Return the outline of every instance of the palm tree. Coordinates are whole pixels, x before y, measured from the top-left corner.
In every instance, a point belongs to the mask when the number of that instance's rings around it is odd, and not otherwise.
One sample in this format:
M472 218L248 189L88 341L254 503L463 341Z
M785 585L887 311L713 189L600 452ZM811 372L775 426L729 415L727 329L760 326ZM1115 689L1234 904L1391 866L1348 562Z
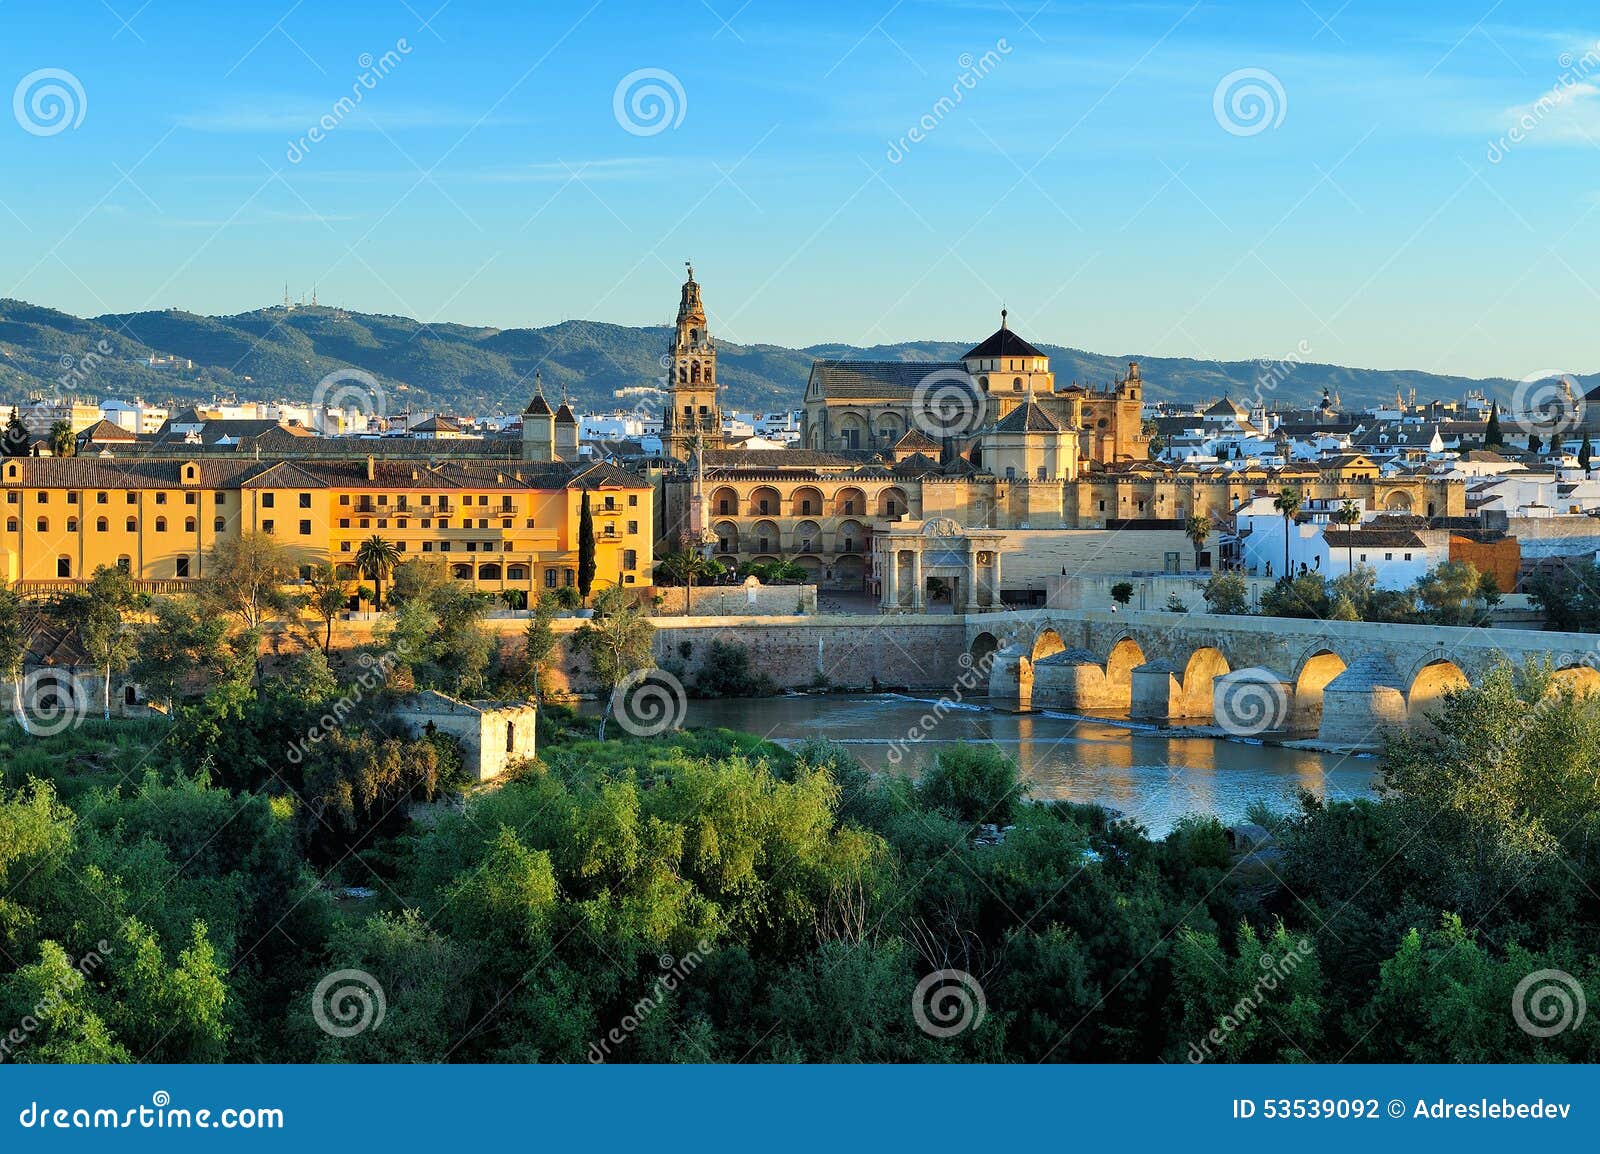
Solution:
M684 602L684 614L688 615L694 584L696 579L706 576L710 569L710 564L698 551L686 548L668 554L662 561L662 567L668 577L674 581L683 583L685 587Z
M1347 566L1349 573L1353 575L1353 541L1349 535L1353 526L1359 523L1361 515L1360 508L1347 499L1333 515L1332 519L1346 530L1347 552Z
M1290 565L1290 530L1294 520L1301 508L1303 497L1301 490L1291 486L1283 486L1275 498L1273 504L1274 508L1283 515L1285 522L1284 567L1283 576L1287 579L1292 577Z
M1212 530L1212 525L1208 517L1196 514L1188 518L1185 533L1192 543L1195 551L1195 567L1198 572L1201 565L1201 552L1205 542Z
M70 422L63 419L53 423L49 430L47 440L52 455L58 457L67 457L75 455L76 443L74 432Z
M399 552L393 543L378 535L373 535L361 544L356 553L356 563L362 572L373 578L375 585L375 609L382 611L382 583L385 577L399 562Z

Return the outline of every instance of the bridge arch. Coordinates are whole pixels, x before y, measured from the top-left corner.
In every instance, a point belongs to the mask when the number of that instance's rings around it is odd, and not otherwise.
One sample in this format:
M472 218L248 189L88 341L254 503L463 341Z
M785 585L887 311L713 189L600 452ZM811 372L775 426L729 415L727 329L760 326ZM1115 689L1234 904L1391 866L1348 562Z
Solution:
M1107 691L1113 707L1128 707L1131 703L1133 669L1145 663L1147 659L1140 645L1131 637L1124 635L1113 644L1105 665Z
M1213 714L1213 695L1214 679L1232 672L1225 654L1214 647L1206 646L1197 649L1190 655L1181 679L1183 698L1182 716L1188 718L1211 718Z
M1408 724L1414 728L1431 727L1430 715L1437 712L1450 692L1467 687L1470 683L1466 675L1454 662L1447 658L1438 658L1424 663L1413 677L1406 695Z
M1345 671L1348 663L1329 649L1320 649L1305 658L1295 676L1294 684L1293 719L1297 726L1314 730L1320 725L1323 707L1323 692L1328 684Z
M1038 633L1033 641L1029 655L1031 662L1036 662L1044 658L1063 651L1066 646L1059 634L1053 629L1045 628Z
M1600 671L1588 664L1572 664L1557 670L1552 674L1553 688L1570 691L1575 695L1583 695L1600 691Z
M985 631L978 634L971 642L968 651L970 662L969 668L978 669L983 669L991 662L993 654L999 649L999 640L993 633Z

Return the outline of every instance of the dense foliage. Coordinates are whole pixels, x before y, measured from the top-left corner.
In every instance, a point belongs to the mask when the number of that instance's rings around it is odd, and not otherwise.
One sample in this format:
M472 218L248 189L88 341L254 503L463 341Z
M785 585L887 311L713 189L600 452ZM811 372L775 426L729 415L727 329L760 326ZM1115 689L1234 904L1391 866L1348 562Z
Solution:
M404 809L450 781L448 748L386 736L358 716L291 762L280 753L329 694L351 697L316 651L287 673L232 697L226 724L96 721L49 739L0 730L0 1015L25 1027L5 1051L15 1061L590 1061L1595 1060L1600 1048L1593 1018L1545 1038L1519 1027L1512 992L1535 971L1559 971L1594 990L1600 897L1600 698L1554 694L1547 672L1503 670L1445 700L1437 734L1391 747L1383 800L1305 802L1291 815L1255 814L1276 835L1276 849L1246 853L1213 818L1191 816L1160 840L1096 807L1028 802L1013 764L991 748L949 747L912 779L868 776L845 748L814 741L791 751L720 730L604 743L567 711L546 709L540 760L521 765L502 786L412 822ZM339 970L363 971L384 993L383 1022L346 1037L319 1028L312 993ZM921 978L959 969L982 991L983 1019L948 1038L920 1028L912 1005Z

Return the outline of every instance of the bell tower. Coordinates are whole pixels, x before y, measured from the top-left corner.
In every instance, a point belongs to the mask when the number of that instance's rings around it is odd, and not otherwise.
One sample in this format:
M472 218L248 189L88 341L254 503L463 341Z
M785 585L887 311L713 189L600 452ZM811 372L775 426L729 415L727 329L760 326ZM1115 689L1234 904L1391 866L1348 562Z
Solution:
M669 351L669 403L663 414L662 438L664 454L685 462L698 450L722 447L722 420L717 397L716 348L707 331L707 323L699 285L694 278L692 265L687 265L687 278L682 288L674 334Z

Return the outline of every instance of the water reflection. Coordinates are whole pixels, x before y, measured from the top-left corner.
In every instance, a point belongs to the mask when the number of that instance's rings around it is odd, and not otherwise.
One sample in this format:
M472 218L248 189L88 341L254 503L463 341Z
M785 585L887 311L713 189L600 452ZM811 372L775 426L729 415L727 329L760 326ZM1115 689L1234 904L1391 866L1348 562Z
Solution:
M930 714L931 702L894 695L822 695L743 700L691 701L686 724L720 726L761 734L784 744L822 735L845 745L871 770L915 773L940 747L956 743L991 743L1017 760L1035 796L1097 802L1115 808L1160 834L1184 813L1201 812L1236 821L1251 802L1262 798L1281 808L1291 805L1300 788L1327 797L1372 796L1379 779L1377 760L1186 736L1179 731L1139 729L1045 713L1018 715L966 705L936 717Z

